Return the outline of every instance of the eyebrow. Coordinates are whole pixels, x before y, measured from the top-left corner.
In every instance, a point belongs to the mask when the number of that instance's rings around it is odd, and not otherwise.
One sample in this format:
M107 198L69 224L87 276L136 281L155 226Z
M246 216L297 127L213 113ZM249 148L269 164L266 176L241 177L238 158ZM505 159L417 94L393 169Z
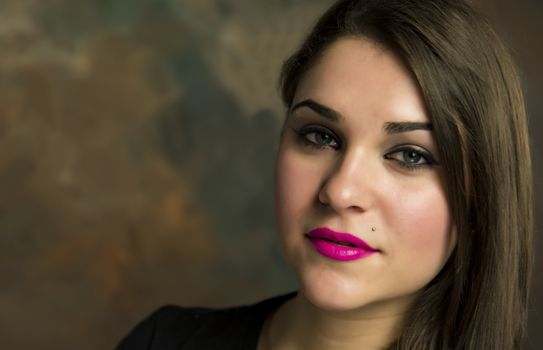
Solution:
M421 122L387 122L384 126L384 131L388 134L395 134L413 131L419 130L423 130L432 131L433 127L431 123Z
M296 104L292 107L290 111L291 113L298 109L302 107L307 107L309 108L318 114L333 122L337 122L342 119L341 114L311 99L306 99Z
M290 111L291 113L300 108L305 107L309 108L320 115L331 121L336 122L340 121L342 117L340 113L311 99L306 99L294 105ZM388 134L396 134L419 130L433 131L432 123L420 122L385 122L383 129Z

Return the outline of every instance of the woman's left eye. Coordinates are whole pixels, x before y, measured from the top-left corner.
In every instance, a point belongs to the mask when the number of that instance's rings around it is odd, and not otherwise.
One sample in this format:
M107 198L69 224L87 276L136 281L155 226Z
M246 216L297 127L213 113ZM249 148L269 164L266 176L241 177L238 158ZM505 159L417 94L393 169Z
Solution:
M417 169L418 168L431 166L436 163L432 156L428 153L424 151L418 150L411 147L406 148L398 149L391 152L385 155L385 159L394 160L400 165L411 170Z

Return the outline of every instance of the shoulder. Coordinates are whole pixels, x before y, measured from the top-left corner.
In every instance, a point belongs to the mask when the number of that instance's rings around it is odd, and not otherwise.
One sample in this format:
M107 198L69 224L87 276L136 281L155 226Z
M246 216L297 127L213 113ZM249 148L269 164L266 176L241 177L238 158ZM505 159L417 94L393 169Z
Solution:
M171 305L164 306L158 309L136 326L122 341L116 349L118 350L157 349L165 350L170 349L202 349L229 348L236 349L251 348L257 342L261 327L267 315L285 301L293 297L295 293L264 300L256 304L219 309L201 308L187 308Z

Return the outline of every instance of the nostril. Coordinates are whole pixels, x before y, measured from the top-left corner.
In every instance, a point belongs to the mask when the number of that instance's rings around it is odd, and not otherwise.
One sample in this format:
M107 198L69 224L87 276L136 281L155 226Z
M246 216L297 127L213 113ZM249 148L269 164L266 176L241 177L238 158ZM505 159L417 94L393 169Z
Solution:
M354 212L362 212L365 210L359 206L353 206L355 205L351 206L348 209Z

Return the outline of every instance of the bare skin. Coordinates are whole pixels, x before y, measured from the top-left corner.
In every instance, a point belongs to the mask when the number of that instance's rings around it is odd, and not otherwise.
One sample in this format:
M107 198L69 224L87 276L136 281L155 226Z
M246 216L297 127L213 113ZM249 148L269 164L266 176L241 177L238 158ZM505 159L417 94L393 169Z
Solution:
M386 344L395 337L403 319L403 314L394 314L361 318L353 312L337 313L331 318L326 316L317 308L306 300L301 294L294 299L287 302L274 314L269 317L264 325L259 343L258 350L283 349L281 350L312 349L318 350L331 349L355 350L365 349L369 350L384 349L382 344Z

